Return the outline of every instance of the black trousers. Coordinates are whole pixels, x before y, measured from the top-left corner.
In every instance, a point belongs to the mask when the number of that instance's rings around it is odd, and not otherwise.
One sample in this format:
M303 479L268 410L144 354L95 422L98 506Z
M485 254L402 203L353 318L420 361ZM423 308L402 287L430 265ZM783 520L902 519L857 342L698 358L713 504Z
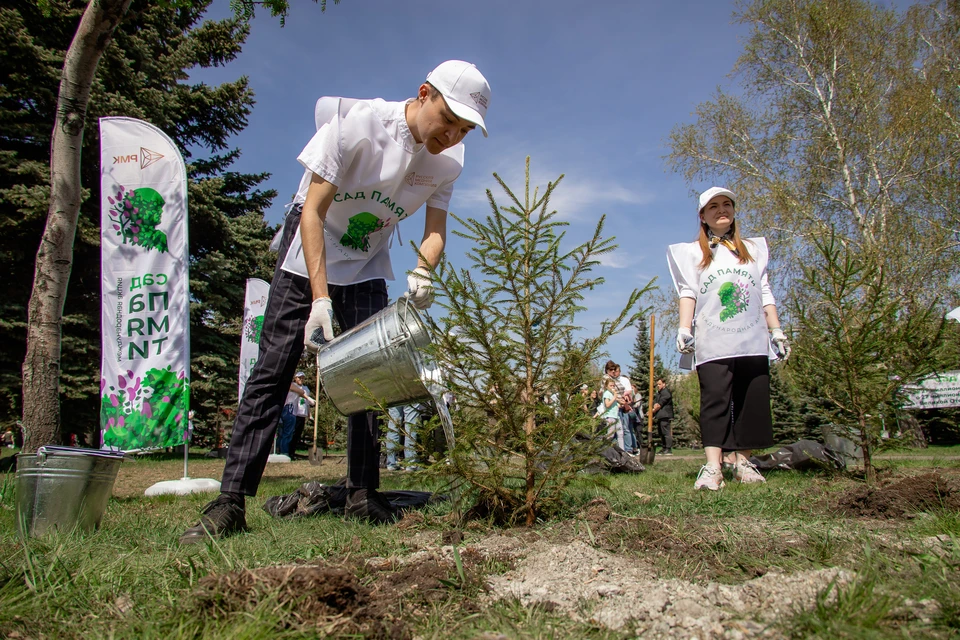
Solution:
M673 417L669 418L661 419L657 420L659 434L661 438L663 450L672 450L673 443L672 426Z
M236 417L221 483L221 491L252 496L256 494L268 458L284 401L304 348L304 329L311 310L312 296L309 279L283 271L280 267L300 222L300 212L298 206L289 213L285 221L277 266L272 282L261 332L259 357L250 374ZM347 450L347 488L379 488L379 420L374 412L362 412L348 417ZM335 317L344 331L357 325L387 306L388 301L386 281L379 279L351 285L330 285L329 290Z
M769 381L769 359L765 356L744 356L706 362L697 367L701 392L700 425L703 446L719 447L725 451L738 451L768 447L773 444Z

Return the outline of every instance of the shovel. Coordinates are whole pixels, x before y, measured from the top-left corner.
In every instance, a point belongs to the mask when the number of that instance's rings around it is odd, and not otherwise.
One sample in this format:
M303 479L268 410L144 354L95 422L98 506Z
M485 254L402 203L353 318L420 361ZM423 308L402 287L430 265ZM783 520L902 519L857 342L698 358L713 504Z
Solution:
M314 421L313 444L309 453L309 463L314 466L321 465L323 458L323 451L319 449L317 445L318 428L319 402L315 397L314 414ZM315 390L316 397L319 397L320 382L320 373L319 366L317 366L317 380Z
M648 424L646 445L640 448L639 457L641 462L645 465L653 465L655 456L655 450L653 442L653 414L654 360L655 334L654 330L655 316L651 314L650 323L650 351L649 374L648 406L647 417Z

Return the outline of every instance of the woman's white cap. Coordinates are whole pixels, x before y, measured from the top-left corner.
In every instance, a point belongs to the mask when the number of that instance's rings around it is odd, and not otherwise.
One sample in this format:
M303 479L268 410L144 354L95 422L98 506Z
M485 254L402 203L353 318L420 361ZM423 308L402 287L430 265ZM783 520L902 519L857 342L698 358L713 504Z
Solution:
M476 67L468 62L457 60L449 60L442 63L427 75L426 81L439 91L446 101L450 109L459 117L474 123L480 127L485 137L488 135L484 119L489 103L491 93L489 83Z
M700 194L699 201L698 215L709 202L714 198L721 195L729 197L735 204L736 198L732 192L725 188L714 186L716 187L712 187Z

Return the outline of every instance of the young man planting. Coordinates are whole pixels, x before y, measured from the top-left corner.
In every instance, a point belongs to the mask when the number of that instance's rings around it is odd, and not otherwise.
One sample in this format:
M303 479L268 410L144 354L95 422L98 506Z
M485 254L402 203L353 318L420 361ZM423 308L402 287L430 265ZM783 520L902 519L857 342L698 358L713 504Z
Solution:
M428 267L436 266L445 246L447 206L463 164L463 138L477 126L487 135L484 119L490 98L490 86L474 64L453 60L440 64L419 87L415 98L402 102L321 97L314 110L317 132L297 159L306 168L292 208L285 221L261 335L260 356L251 373L237 414L218 498L204 507L200 522L180 536L183 544L245 530L244 496L255 496L264 469L285 395L304 347L315 351L318 343L333 340L333 317L343 330L356 326L388 305L386 279L394 279L387 243L397 224L426 204L424 234L419 248L422 258L407 278L409 299L417 308L426 309L433 299ZM397 514L377 490L379 483L378 419L371 411L348 417L346 515L380 523L395 521Z

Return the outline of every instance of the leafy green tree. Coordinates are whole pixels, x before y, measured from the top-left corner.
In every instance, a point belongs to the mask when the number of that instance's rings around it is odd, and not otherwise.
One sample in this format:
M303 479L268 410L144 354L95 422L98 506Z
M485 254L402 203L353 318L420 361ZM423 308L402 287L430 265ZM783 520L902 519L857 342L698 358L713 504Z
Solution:
M490 212L484 219L457 219L466 230L454 232L469 241L471 269L456 270L444 259L433 276L444 318L430 321L435 344L429 350L447 376L445 382L457 397L457 444L450 454L452 466L438 465L463 480L475 501L474 512L505 522L522 522L529 526L558 506L562 491L588 462L594 461L602 441L594 436L595 420L581 409L582 399L576 390L609 337L636 322L643 313L638 307L643 291L634 290L625 297L623 310L613 319L602 323L598 335L575 341L575 315L582 310L583 294L604 281L591 275L599 256L615 249L612 239L602 237L604 221L602 217L588 241L568 249L563 226L549 206L550 198L560 181L549 183L543 193L530 187L528 157L524 189L518 196L494 173L508 203L503 207L488 189ZM542 401L555 395L552 405Z
M758 0L742 4L734 19L752 29L736 68L742 91L739 96L718 89L715 99L697 106L695 123L675 127L670 136L670 165L691 180L712 179L730 186L738 195L738 211L750 228L763 230L773 245L778 279L782 283L802 277L802 265L820 258L815 243L832 232L860 251L886 246L885 279L902 291L918 289L926 301L936 296L948 283L956 284L960 265L960 242L951 231L960 227L960 106L960 49L957 45L960 4L947 0L912 6L903 11L862 0ZM910 248L907 260L898 248Z
M224 65L235 57L249 30L237 19L199 24L207 2L180 7L135 1L104 52L91 85L90 103L80 110L86 119L113 114L135 117L152 122L170 134L188 160L189 186L194 400L204 403L209 381L230 375L235 396L237 336L245 278L272 272L267 250L271 231L262 223L262 212L275 194L255 188L267 177L229 171L240 152L228 148L228 138L243 129L254 99L245 78L214 87L187 82L190 67ZM71 232L43 240L42 246L68 245L67 274L72 270L71 286L63 291L62 346L56 350L55 376L40 391L37 379L25 376L39 361L25 358L26 307L34 280L34 250L43 234L50 201L51 123L56 119L63 53L84 11L84 2L50 2L46 16L31 2L13 2L0 10L0 26L6 63L0 74L0 238L4 248L0 260L4 271L0 337L8 347L0 352L0 421L8 425L23 411L26 429L36 436L26 448L56 440L59 427L56 393L52 410L30 426L32 413L20 404L21 384L25 398L50 406L49 389L61 388L63 409L72 417L66 428L73 433L91 429L87 441L94 445L99 408L100 294L98 131L92 127L82 139L84 163L79 167L83 198L77 198L76 243ZM212 152L209 158L194 158L191 151ZM49 326L59 332L61 322ZM225 394L226 382L217 388Z

